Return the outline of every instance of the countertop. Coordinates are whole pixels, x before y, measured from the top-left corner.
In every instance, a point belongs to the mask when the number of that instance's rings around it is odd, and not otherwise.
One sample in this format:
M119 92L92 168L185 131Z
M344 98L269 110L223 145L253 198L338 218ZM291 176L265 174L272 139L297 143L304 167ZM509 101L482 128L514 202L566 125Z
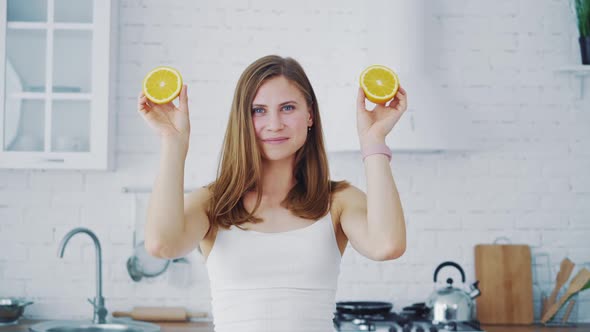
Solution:
M213 332L213 327L212 323L208 322L159 322L155 323L161 327L161 332ZM22 319L18 325L0 326L0 332L27 332L29 331L28 327L35 324L47 320L32 320Z
M521 326L489 325L484 325L483 328L486 332L590 332L590 323L581 323L574 326L561 327L557 326L543 326L539 325ZM162 332L213 332L212 322L193 322L181 323L161 322L157 325L160 325ZM0 326L0 332L28 332L28 328L29 326L45 320L28 320L24 319L17 325Z
M590 331L590 323L580 323L573 326L569 326L565 327L559 326L528 325L517 326L495 325L482 325L483 329L487 332L505 332L503 331L512 332L574 332L586 332Z

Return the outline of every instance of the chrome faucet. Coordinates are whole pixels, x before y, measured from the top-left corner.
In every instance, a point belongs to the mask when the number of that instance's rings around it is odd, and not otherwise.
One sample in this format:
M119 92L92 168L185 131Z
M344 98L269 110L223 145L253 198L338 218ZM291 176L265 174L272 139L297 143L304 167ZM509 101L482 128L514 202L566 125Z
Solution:
M79 227L72 230L66 234L60 243L58 250L58 257L63 258L65 248L70 238L79 233L85 233L91 237L94 243L96 251L96 296L94 301L87 299L94 306L93 323L98 324L102 324L106 323L106 316L108 312L104 305L104 299L102 295L102 266L101 249L99 241L95 234L90 229Z

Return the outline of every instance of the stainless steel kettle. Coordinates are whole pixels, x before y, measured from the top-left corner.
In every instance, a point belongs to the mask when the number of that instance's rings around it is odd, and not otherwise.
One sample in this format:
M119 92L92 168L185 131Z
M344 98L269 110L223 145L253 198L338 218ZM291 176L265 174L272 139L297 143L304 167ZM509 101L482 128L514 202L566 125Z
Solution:
M476 310L474 299L482 293L478 288L479 280L472 284L470 292L467 292L459 288L453 287L453 278L448 278L446 287L434 291L427 300L426 304L429 309L429 318L435 324L475 320ZM434 281L436 284L438 274L441 269L448 266L455 267L461 273L462 281L465 284L465 275L463 270L460 265L454 262L448 261L439 265L434 272Z

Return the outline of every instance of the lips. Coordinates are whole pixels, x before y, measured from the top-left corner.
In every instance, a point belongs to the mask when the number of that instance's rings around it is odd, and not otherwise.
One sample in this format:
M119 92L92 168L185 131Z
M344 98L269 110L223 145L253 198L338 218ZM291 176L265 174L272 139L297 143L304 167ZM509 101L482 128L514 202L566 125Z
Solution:
M273 138L265 139L262 141L269 142L276 142L283 141L289 139L286 137L276 137L278 138Z
M279 137L275 138L271 138L263 140L263 143L269 145L278 145L282 144L288 140L288 138L286 137Z

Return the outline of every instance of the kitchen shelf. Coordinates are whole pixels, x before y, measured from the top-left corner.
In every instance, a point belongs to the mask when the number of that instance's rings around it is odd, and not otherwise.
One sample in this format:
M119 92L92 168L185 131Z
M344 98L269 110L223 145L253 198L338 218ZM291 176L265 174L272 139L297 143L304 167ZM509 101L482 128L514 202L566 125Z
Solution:
M56 22L52 23L40 22L8 22L6 25L8 29L24 29L35 30L52 28L58 30L85 30L92 31L95 27L95 25L91 23L60 23Z
M153 192L151 187L143 186L126 186L121 188L121 192L124 193L130 193L134 194L141 193L149 193ZM187 187L184 189L184 193L189 193L197 189L198 188L192 187Z
M563 73L572 75L575 78L579 79L580 88L579 89L578 99L582 99L584 94L584 82L587 77L590 76L590 65L574 65L570 66L566 66L555 69L559 73Z
M92 100L93 95L89 93L58 93L52 92L54 93L36 92L24 92L20 93L13 93L8 96L8 98L19 99L45 99L49 94L53 100Z

